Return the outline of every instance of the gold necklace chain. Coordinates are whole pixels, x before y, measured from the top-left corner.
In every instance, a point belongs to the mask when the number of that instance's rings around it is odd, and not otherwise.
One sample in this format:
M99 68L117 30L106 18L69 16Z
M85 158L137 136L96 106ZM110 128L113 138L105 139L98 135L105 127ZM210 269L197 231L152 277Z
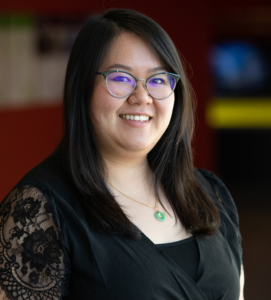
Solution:
M155 194L155 204L154 208L153 206L150 206L134 199L123 193L118 189L111 183L105 179L106 182L108 183L115 189L120 193L126 197L138 203L146 206L155 210L156 211L158 211L157 204L157 198Z
M123 193L108 181L104 178L105 181L109 184L121 194L126 197L138 203L153 209L155 210L155 217L157 220L162 222L165 221L166 216L165 215L165 214L158 210L157 203L157 196L155 192L155 206L150 206L139 201L134 199Z

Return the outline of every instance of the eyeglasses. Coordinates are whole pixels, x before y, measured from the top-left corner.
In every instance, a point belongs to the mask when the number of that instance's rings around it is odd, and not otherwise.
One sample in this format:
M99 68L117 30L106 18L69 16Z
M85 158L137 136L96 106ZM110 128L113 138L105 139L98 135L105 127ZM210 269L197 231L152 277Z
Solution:
M165 72L158 73L151 76L146 79L138 79L130 73L124 71L116 70L112 70L108 71L102 72L97 72L98 75L103 75L106 82L107 89L112 96L119 98L123 98L129 96L134 90L138 85L138 81L145 81L144 85L147 90L152 97L160 100L168 98L173 92L175 88L180 76L176 74Z

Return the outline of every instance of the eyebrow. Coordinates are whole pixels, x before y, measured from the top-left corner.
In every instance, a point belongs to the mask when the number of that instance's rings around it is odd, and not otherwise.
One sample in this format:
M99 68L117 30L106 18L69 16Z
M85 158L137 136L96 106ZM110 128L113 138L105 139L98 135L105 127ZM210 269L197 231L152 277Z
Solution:
M113 64L108 67L108 69L120 69L132 72L134 70L130 67L126 65L120 64ZM162 71L163 73L163 71L167 72L167 69L166 68L162 66L157 66L159 67L152 68L147 71L150 73Z
M154 72L163 71L167 72L168 71L165 67L161 66L155 68L153 68L148 71L150 72Z

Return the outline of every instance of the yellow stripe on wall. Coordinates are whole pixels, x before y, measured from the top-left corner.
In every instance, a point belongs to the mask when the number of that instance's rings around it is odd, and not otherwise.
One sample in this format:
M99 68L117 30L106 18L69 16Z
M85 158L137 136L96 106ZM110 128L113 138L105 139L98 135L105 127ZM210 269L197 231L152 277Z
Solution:
M234 99L232 98L228 99L222 98L224 99L215 99L210 102L207 108L206 113L206 118L208 125L214 128L271 128L271 99Z

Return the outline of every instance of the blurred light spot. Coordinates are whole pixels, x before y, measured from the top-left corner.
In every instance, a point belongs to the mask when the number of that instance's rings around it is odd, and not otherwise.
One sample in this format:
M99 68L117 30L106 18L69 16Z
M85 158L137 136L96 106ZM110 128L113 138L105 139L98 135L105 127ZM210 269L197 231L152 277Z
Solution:
M219 129L228 128L271 128L271 99L234 99L216 99L210 102L207 108L206 113L206 120L209 126L213 128L221 128Z

